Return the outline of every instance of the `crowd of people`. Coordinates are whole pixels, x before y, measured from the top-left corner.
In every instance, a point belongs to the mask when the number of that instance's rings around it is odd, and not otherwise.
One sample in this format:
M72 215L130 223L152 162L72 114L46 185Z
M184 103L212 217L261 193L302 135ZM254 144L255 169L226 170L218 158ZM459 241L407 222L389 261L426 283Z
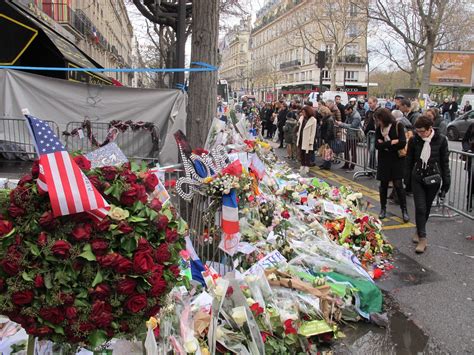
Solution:
M400 206L403 222L410 221L407 206L407 194L413 194L415 205L416 232L413 240L416 244L416 253L423 253L427 246L427 236L426 225L433 202L437 195L443 197L450 188L450 179L448 142L446 136L447 121L444 116L446 108L452 111L453 107L433 107L422 112L417 101L412 101L401 96L395 97L393 104L380 106L377 97L370 97L366 100L352 98L346 105L342 104L340 95L333 100L320 101L316 103L295 99L289 102L283 99L272 103L263 103L245 102L242 111L260 118L261 134L266 138L278 143L281 149L286 149L286 158L300 162L300 174L307 175L311 167L317 165L317 156L321 160L320 169L330 170L334 163L345 162L340 168L349 172L353 172L358 161L357 146L361 141L365 141L369 154L368 164L380 182L379 188L381 209L379 216L383 220L387 214L387 200L392 197ZM464 150L474 151L474 127L469 127L470 136L463 141ZM471 183L470 202L471 209L474 192ZM388 193L390 187L394 188L390 197ZM469 178L474 178L472 173Z

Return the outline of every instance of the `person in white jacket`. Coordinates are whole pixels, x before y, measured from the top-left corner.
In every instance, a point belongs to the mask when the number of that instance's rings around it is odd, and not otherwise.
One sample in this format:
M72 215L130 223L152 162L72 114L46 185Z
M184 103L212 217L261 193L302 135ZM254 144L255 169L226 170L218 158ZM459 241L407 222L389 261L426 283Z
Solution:
M300 113L299 124L297 135L297 145L300 152L300 159L301 163L300 172L303 175L308 173L311 162L311 157L314 153L314 143L316 132L317 126L317 122L314 116L314 112L312 107L308 106L304 106Z

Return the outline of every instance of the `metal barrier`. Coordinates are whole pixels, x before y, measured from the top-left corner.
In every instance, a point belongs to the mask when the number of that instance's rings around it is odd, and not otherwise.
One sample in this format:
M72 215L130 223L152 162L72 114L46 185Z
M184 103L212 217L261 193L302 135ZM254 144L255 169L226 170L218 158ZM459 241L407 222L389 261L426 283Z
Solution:
M24 118L10 118L2 117L0 120L0 157L9 160L34 160L37 155L34 142L27 123ZM44 120L55 134L59 137L59 127L54 121Z
M457 215L461 215L474 221L474 153L463 152L458 150L450 150L450 159L451 185L449 190L444 199L440 201L441 213L435 213L429 215L432 217L437 217L450 218ZM454 214L450 213L450 211L456 212Z
M129 159L134 160L138 160L159 161L159 152L160 144L158 130L150 123L143 123L134 127L130 126L127 122L121 122L115 125L105 122L95 122L86 121L82 122L69 122L66 127L66 131L63 134L67 150L71 152L76 151L87 153L96 149L110 142L115 142ZM147 146L151 148L147 153L142 150Z
M356 166L362 168L362 170L355 172L353 176L354 179L363 176L373 176L376 171L375 156L375 131L370 131L361 141L358 136L359 129L351 128L335 127L336 139L344 142L344 151L343 155L339 155L338 159L348 165L355 167Z
M232 264L232 259L223 251L219 247L221 236L220 228L216 224L216 219L220 220L220 217L216 215L215 201L205 196L195 194L192 200L188 202L180 197L176 190L176 182L180 177L185 176L183 164L179 164L160 168L164 173L164 184L170 196L170 200L183 219L188 222L190 239L197 254L203 263L211 264L215 270L222 275L233 269Z

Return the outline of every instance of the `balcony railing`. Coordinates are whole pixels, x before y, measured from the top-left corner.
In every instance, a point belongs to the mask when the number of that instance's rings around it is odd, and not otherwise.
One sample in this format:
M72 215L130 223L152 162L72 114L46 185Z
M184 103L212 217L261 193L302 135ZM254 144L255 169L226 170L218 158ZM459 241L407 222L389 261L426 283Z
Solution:
M301 66L301 61L299 60L291 60L293 61L288 61L280 64L280 69L287 69Z
M367 58L356 55L345 55L341 56L337 56L337 64L366 64L367 62ZM332 58L331 56L328 56L326 61L327 65L330 65Z

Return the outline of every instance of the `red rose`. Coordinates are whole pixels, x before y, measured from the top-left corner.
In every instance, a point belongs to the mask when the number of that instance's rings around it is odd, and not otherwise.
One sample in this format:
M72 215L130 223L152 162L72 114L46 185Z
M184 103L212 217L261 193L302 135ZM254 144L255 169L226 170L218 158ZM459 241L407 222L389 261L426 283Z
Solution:
M287 210L283 210L285 211L281 212L281 217L285 219L289 219L290 215L290 214Z
M47 233L43 232L42 232L38 235L37 244L42 247L46 246L48 241L48 237Z
M35 288L42 288L44 285L44 281L43 277L39 274L37 275L36 276L34 280L34 284Z
M137 194L135 189L132 189L125 191L121 194L120 201L123 205L128 206L132 206L137 200Z
M103 175L105 179L109 181L113 181L115 178L117 174L117 168L116 168L112 166L106 166L101 168L102 175Z
M84 224L82 225L76 226L71 233L71 234L74 238L77 241L84 241L89 239L92 231L92 226L89 224Z
M13 227L13 223L9 221L1 219L0 220L0 237L6 235L12 231Z
M158 180L157 176L153 173L147 173L144 179L144 183L145 187L148 192L152 192L154 191L157 184L158 184Z
M168 247L168 244L164 243L165 244L162 244L156 248L155 253L155 258L158 263L162 264L169 261L171 258L171 254Z
M53 228L55 225L55 219L53 214L51 211L47 211L42 214L39 221L40 226L45 227L43 228L49 229Z
M27 174L28 175L23 176L19 181L17 185L19 186L23 186L27 184L29 184L33 182L33 177L31 175Z
M176 229L167 228L166 231L166 241L169 243L173 243L177 241L178 237L178 233Z
M129 326L128 322L124 321L123 320L120 324L120 331L126 333L128 333L130 329Z
M137 179L137 176L132 171L128 170L124 170L121 174L121 175L126 182L131 184L136 183Z
M133 185L137 192L137 196L138 200L142 202L142 203L146 203L148 199L148 196L145 187L141 185L135 184Z
M106 284L104 283L100 283L102 284L97 285L93 291L92 290L91 295L95 298L100 299L104 299L108 298L111 292L111 291L110 287Z
M156 223L157 229L160 230L165 230L168 225L169 221L168 217L164 215L160 215L162 216L159 216L158 221Z
M58 297L59 299L64 305L68 306L73 304L75 299L75 297L73 294L67 293L59 293Z
M125 234L127 234L133 232L134 229L128 223L124 221L121 221L118 226L119 231L120 231Z
M33 301L34 294L32 290L23 290L25 291L20 291L12 293L12 302L17 305L24 305L29 304Z
M65 311L65 315L67 319L76 319L77 315L77 309L75 307L71 306L72 307L67 307Z
M250 310L257 316L263 313L264 311L263 307L261 307L257 301L250 306Z
M25 186L18 186L10 192L10 202L22 208L26 208L30 205L31 195L31 189Z
M133 313L137 313L146 308L147 306L147 298L145 294L134 294L126 300L125 305L126 309L130 312Z
M104 328L109 326L113 320L112 309L111 305L103 301L98 300L93 303L91 311L91 320L95 325L99 327Z
M152 252L152 248L148 241L148 240L142 237L138 240L137 251Z
M0 278L0 292L4 291L6 284L4 279L2 278Z
M39 160L35 160L33 163L31 170L31 173L32 177L36 179L39 175L40 170L39 167Z
M102 184L98 176L94 175L90 176L88 176L88 178L91 183L96 189L100 190L102 186Z
M162 204L160 200L158 198L154 198L150 203L150 208L151 208L157 212L160 212L162 208Z
M161 295L165 292L167 288L167 283L160 275L156 274L151 277L148 280L152 286L151 290L149 292L151 296L156 297Z
M104 256L99 256L97 257L97 261L101 267L106 268L110 268L114 266L117 260L119 255L116 253L110 253Z
M53 331L50 327L46 326L42 326L42 327L35 328L34 331L30 332L29 333L38 337L44 337L52 333Z
M169 267L169 271L171 271L176 279L177 278L180 276L180 269L178 265L173 265Z
M91 314L95 314L110 313L112 312L112 308L110 304L104 301L100 300L97 300L93 302L91 310Z
M96 327L93 323L89 322L84 322L79 325L79 331L83 333L88 333L95 329Z
M8 213L10 217L15 218L20 217L24 215L25 211L24 209L17 206L13 204L11 204L8 209Z
M62 258L66 258L69 256L69 252L71 248L71 246L67 241L63 240L59 240L54 243L54 244L51 249L52 253L57 257Z
M153 317L157 315L160 311L161 310L161 306L160 305L156 305L147 310L146 315L147 319L149 317ZM159 328L158 326L157 328Z
M0 260L0 264L5 273L11 276L14 276L19 273L20 267L17 261L15 260L10 260L5 258L1 262Z
M109 220L105 218L104 219L100 221L96 219L94 221L94 227L96 230L101 232L108 231L109 228L111 224L110 220Z
M133 266L132 262L128 259L120 255L119 254L115 262L115 269L118 273L125 274L131 272Z
M39 313L40 317L49 322L55 324L59 324L64 321L65 317L64 311L57 307L51 307L47 308L44 308L40 309Z
M81 155L74 157L73 159L80 169L84 171L87 171L91 169L91 163L85 156Z
M135 290L136 284L137 286L137 281L134 279L130 278L126 278L121 280L120 280L117 285L117 292L121 294L127 295L131 295Z
M109 246L108 242L104 240L96 239L97 240L93 240L91 243L92 250L95 255L105 255L107 251Z
M136 252L133 258L133 268L136 273L141 274L151 271L152 267L153 267L154 263L152 256L150 252L142 252L138 251L140 252Z

